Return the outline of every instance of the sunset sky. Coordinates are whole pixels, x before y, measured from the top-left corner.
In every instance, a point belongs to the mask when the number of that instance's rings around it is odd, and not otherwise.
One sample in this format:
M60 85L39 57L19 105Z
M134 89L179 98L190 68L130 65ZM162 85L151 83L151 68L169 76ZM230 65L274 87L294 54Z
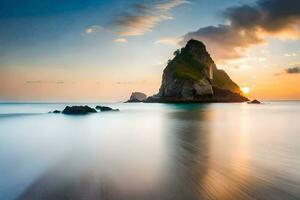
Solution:
M207 47L218 67L223 69L242 87L250 87L249 97L261 99L300 99L300 0L294 0L147 0L143 1L139 0L30 0L26 1L18 0L0 0L0 101L122 101L128 98L132 91L141 91L150 96L158 91L161 81L162 72L168 60L172 58L175 50L182 47L186 41L192 38L203 41Z

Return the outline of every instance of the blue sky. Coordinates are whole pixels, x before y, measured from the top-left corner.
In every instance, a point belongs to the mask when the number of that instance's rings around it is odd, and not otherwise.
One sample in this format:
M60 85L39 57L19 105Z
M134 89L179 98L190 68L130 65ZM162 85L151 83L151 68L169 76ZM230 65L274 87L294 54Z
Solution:
M106 27L110 23L120 14L128 9L133 4L140 1L120 1L112 0L108 1L86 0L61 1L45 0L45 1L31 0L27 1L13 0L11 1L1 1L0 23L2 24L0 31L1 41L1 55L10 54L24 48L28 51L28 49L38 49L40 46L47 45L49 49L57 46L56 42L60 43L64 39L67 43L69 39L73 45L84 45L86 41L83 41L82 34L87 26L96 25ZM149 39L155 39L163 34L179 36L185 34L187 31L197 29L198 27L220 23L222 19L216 15L222 8L238 3L240 1L217 1L219 4L212 4L211 1L199 1L184 5L174 9L171 13L176 13L176 20L168 20L161 23L149 34ZM68 44L61 47L67 51L74 46ZM103 42L107 40L105 33L98 34L99 37L102 37Z
M75 100L79 99L88 100L113 100L124 99L134 90L142 90L149 94L154 93L158 90L162 71L168 59L172 58L172 52L180 47L179 41L190 32L197 38L198 28L229 23L222 13L225 9L235 6L254 5L256 1L236 0L226 0L220 1L198 0L188 1L184 0L130 1L112 0L108 1L100 0L51 0L29 0L25 2L20 0L1 0L0 5L0 70L3 77L1 90L0 96L2 100ZM284 56L280 66L273 63L267 63L275 69L269 74L279 73L290 65L298 63L299 39L281 39L270 37L268 32L266 45L259 47L278 55L291 54L291 56ZM217 63L224 68L241 84L251 85L254 80L245 80L245 74L249 73L249 69L233 71L231 58L227 60L218 59L218 54L207 41L207 45ZM265 57L245 46L241 46L253 57ZM78 88L86 90L86 97L81 98ZM62 86L51 86L51 82L65 82ZM235 57L237 65L242 65L240 55ZM111 88L117 91L118 95L108 92L106 88ZM71 94L65 95L66 90L74 90ZM41 90L49 90L48 94L41 94ZM27 84L34 81L40 84ZM102 92L94 94L95 89ZM258 69L253 69L253 73L257 73ZM270 43L277 48L270 48ZM76 86L74 83L81 84Z

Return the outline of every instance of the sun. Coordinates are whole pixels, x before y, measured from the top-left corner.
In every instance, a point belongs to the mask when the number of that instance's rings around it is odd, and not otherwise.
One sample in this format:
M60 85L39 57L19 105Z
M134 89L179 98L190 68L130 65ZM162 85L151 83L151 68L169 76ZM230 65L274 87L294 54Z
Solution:
M241 89L244 94L248 94L250 92L250 88L248 87L242 87Z

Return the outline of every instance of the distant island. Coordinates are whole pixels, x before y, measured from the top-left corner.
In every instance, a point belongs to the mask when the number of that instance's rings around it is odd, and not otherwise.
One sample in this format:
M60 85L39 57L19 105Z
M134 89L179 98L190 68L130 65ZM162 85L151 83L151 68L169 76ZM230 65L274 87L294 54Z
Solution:
M169 60L167 67L163 70L162 83L160 88L158 94L145 98L140 98L142 94L138 92L133 93L128 101L129 102L137 102L138 98L142 100L138 102L145 102L148 103L156 102L161 103L172 103L181 102L185 103L194 102L245 102L250 100L242 95L240 87L233 81L231 79L225 71L217 68L215 63L206 49L205 45L201 42L197 40L192 39L187 42L185 47L174 52L175 57L171 60ZM138 93L138 97L134 96Z

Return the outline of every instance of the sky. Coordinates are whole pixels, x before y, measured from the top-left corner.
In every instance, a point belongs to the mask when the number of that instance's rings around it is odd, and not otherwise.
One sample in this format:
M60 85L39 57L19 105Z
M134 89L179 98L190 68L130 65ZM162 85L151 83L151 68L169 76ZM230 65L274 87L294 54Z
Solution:
M138 0L26 0L0 0L0 101L48 101L52 102L67 101L125 101L133 91L140 91L150 95L157 93L161 82L162 71L166 66L168 60L172 58L175 50L184 46L187 41L192 38L200 40L204 43L218 67L225 70L233 80L243 87L251 88L248 97L269 100L291 100L300 99L300 0Z

